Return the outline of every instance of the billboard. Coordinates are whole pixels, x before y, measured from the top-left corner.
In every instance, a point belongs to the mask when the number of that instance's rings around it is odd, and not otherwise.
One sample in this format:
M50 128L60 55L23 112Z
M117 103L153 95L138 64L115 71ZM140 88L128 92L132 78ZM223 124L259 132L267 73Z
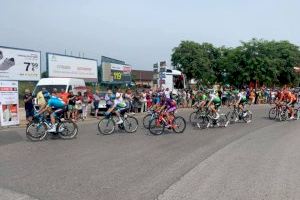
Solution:
M41 53L38 51L29 50L12 48L6 47L0 47L0 80L11 80L34 81L38 81L41 77Z
M118 82L125 82L130 83L131 81L131 75L132 67L128 65L117 64L113 63L109 63L103 62L102 65L102 81L107 82L113 82L111 81Z
M19 115L18 110L19 112L18 89L18 82L16 81L0 81L0 122L1 126L8 126L15 125L19 124Z
M64 78L78 78L83 79L88 82L97 82L98 80L98 75L97 60L70 56L61 55L59 54L47 53L47 67L49 75L49 77Z

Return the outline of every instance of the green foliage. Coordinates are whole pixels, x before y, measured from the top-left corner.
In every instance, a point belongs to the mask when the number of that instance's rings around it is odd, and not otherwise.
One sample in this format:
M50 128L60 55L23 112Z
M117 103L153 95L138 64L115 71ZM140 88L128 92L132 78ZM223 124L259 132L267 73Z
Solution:
M299 75L295 73L294 68L295 67L300 65L300 54L299 47L287 41L270 41L253 39L247 42L241 42L241 45L235 48L227 48L225 47L217 48L210 44L206 43L200 44L190 41L182 41L180 45L173 49L172 57L171 59L174 66L185 73L188 79L195 79L204 84L216 82L233 84L237 86L247 84L251 81L257 81L261 84L264 84L269 86L276 85L290 84L299 85Z

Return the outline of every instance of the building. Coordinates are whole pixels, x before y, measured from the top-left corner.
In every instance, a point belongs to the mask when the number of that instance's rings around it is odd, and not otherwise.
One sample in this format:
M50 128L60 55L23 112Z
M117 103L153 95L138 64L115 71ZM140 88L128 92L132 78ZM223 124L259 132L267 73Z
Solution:
M132 70L132 79L138 87L153 87L153 76L154 72L153 71L137 70Z

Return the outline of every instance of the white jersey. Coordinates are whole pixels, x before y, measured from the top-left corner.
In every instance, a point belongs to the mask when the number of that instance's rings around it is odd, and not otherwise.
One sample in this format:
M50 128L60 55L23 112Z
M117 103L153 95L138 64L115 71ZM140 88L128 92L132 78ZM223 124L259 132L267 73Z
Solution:
M240 92L239 94L238 92L237 98L238 96L238 101L245 100L246 100L246 94L244 92Z

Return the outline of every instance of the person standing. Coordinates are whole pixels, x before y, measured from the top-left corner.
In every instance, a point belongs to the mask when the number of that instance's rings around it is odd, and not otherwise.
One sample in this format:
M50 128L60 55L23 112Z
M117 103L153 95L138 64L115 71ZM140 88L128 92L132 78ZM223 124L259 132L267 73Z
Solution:
M132 100L133 102L133 97L132 93L130 89L127 89L125 94L124 96L125 102L128 108L129 112L132 112L133 111Z
M186 108L187 106L187 94L185 90L183 90L182 94L183 104L183 108Z
M171 94L170 93L169 88L166 88L166 90L164 92L166 98L169 99L171 98Z
M29 89L26 89L25 92L25 94L23 98L25 105L26 119L29 124L31 122L34 115L34 111L33 100L32 94L31 94Z
M74 95L72 90L69 91L68 100L68 118L71 119L75 119L75 110L76 96Z
M141 112L145 112L147 110L147 106L146 102L147 104L146 94L145 90L143 90L140 97L142 103Z
M95 111L95 116L98 120L99 119L98 115L99 107L100 97L100 93L97 89L95 93L93 96L93 103Z
M82 115L82 93L80 92L79 91L75 99L76 100L75 103L75 120L77 120L80 118L80 114L82 119L82 117L81 113Z
M84 94L82 98L82 117L83 121L85 119L87 119L88 106L90 101L90 99L87 93L88 92L84 92Z

